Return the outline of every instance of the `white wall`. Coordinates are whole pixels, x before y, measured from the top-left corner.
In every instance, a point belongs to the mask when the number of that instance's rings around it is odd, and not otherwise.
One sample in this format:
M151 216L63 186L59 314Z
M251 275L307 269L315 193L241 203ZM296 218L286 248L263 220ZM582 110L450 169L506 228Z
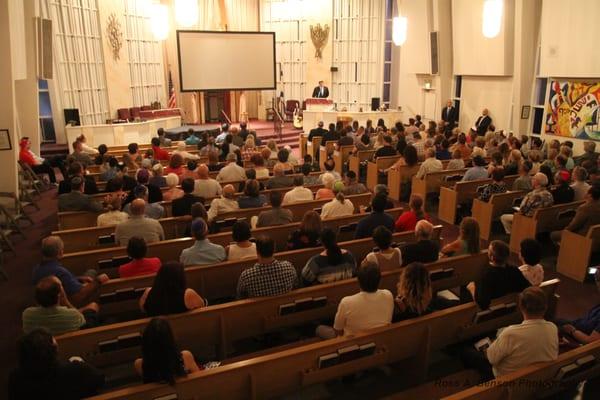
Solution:
M597 20L600 15L600 0L579 0L575 1L555 0L543 0L542 13L540 75L556 77L600 77L600 52L598 48L598 40L600 36L600 25Z
M476 120L481 114L482 108L488 108L492 120L497 129L507 129L509 125L513 79L509 77L486 77L464 76L462 82L462 88L460 108L460 128L465 132L473 126Z
M432 12L432 0L399 0L399 8L401 15L407 17L408 22L407 27L407 40L402 46L402 52L406 55L403 59L402 65L404 72L423 74L429 74L431 70L430 45L429 34L431 30L432 22L431 14Z
M513 74L514 24L514 0L504 0L504 9L500 33L494 38L485 38L482 33L482 15L484 0L452 0L452 18L453 40L455 44L453 48L454 71L455 75L504 76Z

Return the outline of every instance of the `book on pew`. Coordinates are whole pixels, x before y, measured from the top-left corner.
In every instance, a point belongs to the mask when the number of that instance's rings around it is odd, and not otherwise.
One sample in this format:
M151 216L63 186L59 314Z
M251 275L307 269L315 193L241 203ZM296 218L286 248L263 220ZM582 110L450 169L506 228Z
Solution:
M114 234L110 234L112 235L107 235L99 236L98 239L98 243L102 245L109 244L114 244L115 242L115 238Z
M325 296L321 296L319 297L313 298L313 304L314 308L316 308L325 307L327 304L327 297Z
M504 314L506 310L506 304L499 304L489 307L488 309L478 312L475 316L474 323L480 323L488 321L498 317Z
M364 344L359 346L359 349L360 357L363 357L373 355L375 352L376 347L374 342L369 342L371 343Z
M294 301L295 304L295 308L296 312L299 312L308 310L313 308L313 298L312 297L308 298L298 299Z
M123 349L124 348L135 347L141 345L142 336L139 332L135 332L137 333L134 333L118 336L117 339L119 346L119 348Z
M283 304L279 306L279 315L282 316L291 314L295 312L295 303L286 303L288 304Z
M318 360L318 368L321 369L330 367L335 365L338 363L339 357L338 353L331 353L319 357Z
M98 343L99 351L101 353L114 351L118 349L119 347L119 343L117 339L109 339L111 340L102 341Z
M452 268L438 268L440 269L431 270L430 273L430 277L431 281L435 281L443 279L446 279L450 277L454 274L454 269Z
M577 364L581 371L587 370L595 365L596 365L596 359L592 354L585 356L576 360L574 364Z
M130 257L128 256L121 256L119 257L114 257L112 260L112 267L115 268L127 263L131 261Z
M350 361L351 361L360 357L361 356L360 349L358 345L353 345L338 349L339 361L337 362L342 363Z
M101 269L113 268L113 260L111 259L107 259L103 260L99 260L98 263L98 268Z
M560 368L555 377L556 380L560 381L564 379L568 378L574 375L578 372L579 367L576 363L572 363L567 365Z

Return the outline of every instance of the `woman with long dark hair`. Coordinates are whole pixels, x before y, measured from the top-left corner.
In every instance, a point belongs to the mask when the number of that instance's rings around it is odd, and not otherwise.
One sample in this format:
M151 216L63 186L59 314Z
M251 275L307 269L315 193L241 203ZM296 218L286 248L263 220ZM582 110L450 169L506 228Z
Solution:
M423 219L430 221L429 216L424 212L423 207L424 202L422 196L415 194L410 197L409 206L409 210L402 213L398 218L395 223L395 229L397 232L414 231L417 222Z
M319 283L327 283L350 278L355 275L356 269L356 263L355 259L351 253L339 247L337 243L337 235L335 231L329 228L322 230L321 241L325 250L319 254L312 257L307 263L303 269L301 274L304 282L308 285Z
M454 256L470 254L472 255L480 252L480 234L478 221L471 217L465 217L461 222L459 229L459 238L443 247L441 253L447 256Z
M142 358L136 359L134 363L135 370L143 379L144 383L155 382L165 382L174 386L175 379L200 370L194 359L193 355L187 350L180 351L176 345L171 327L167 320L160 318L153 318L146 327L142 335Z
M288 239L287 248L291 250L301 249L305 248L316 247L320 245L320 237L322 229L321 219L318 213L312 210L305 213L298 229L291 233Z
M171 261L162 265L156 276L152 287L147 289L139 300L140 307L147 315L152 316L164 315L180 313L197 308L204 307L206 304L203 298L199 296L195 290L187 287L186 279L183 265L178 262Z

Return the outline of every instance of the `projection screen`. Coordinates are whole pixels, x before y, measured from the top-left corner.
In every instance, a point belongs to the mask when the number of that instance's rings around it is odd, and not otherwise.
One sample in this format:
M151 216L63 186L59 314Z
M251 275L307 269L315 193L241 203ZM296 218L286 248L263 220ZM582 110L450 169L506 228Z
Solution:
M182 92L193 91L220 90L275 90L275 32L233 32L177 30L177 41L179 65L180 88Z

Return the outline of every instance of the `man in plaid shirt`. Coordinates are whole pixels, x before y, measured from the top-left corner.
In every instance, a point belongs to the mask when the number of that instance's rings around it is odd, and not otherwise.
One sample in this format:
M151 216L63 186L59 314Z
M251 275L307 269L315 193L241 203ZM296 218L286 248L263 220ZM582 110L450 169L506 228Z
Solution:
M238 282L237 293L237 298L247 298L279 295L289 292L300 285L297 272L293 265L289 262L276 260L273 256L275 247L274 242L270 237L261 236L256 241L256 246L258 261L254 266L242 272Z
M519 208L519 213L520 213L526 216L532 216L537 208L551 207L554 203L553 195L545 188L548 184L548 179L545 174L538 172L533 176L532 180L533 190L524 197ZM506 233L510 235L514 216L513 214L503 214L500 218Z

